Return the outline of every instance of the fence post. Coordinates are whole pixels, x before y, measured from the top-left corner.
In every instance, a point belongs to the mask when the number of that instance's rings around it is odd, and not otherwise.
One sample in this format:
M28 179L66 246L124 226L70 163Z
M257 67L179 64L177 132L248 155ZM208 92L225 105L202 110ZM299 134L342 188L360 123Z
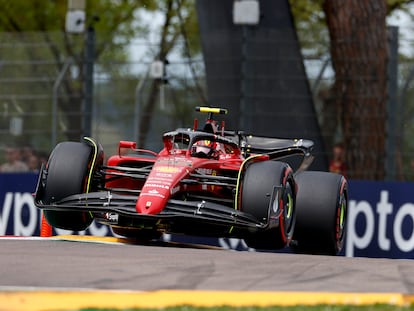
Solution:
M93 96L93 76L94 72L95 52L95 30L93 26L88 26L86 36L85 58L84 83L84 97L82 111L82 136L92 136L92 118Z
M397 148L396 139L396 121L398 110L398 88L397 84L398 76L398 27L392 26L388 28L389 58L387 72L387 81L388 95L386 107L387 116L386 119L386 133L387 133L385 141L385 180L395 180L396 176L396 152Z
M61 71L60 71L58 76L54 83L53 87L52 102L52 119L51 140L51 148L52 148L56 145L57 139L57 119L58 97L58 90L64 78L64 76L68 70L70 65L74 62L72 58L68 58L65 62Z
M139 143L140 136L140 128L141 108L142 104L141 100L142 92L144 86L148 78L150 69L147 69L147 71L144 77L142 77L136 87L135 92L135 97L134 118L134 134L133 139L139 146L140 142Z

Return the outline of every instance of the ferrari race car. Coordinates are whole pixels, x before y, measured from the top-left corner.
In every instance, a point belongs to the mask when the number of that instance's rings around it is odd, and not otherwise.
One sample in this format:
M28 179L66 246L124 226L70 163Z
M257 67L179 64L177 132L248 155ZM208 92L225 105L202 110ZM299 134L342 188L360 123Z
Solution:
M86 229L93 220L111 227L115 234L141 240L159 239L163 233L183 234L197 236L242 238L251 249L275 250L290 246L295 252L315 254L336 254L342 249L345 233L348 191L346 179L341 175L318 171L305 171L312 161L312 141L303 139L295 140L252 136L239 131L228 131L224 129L224 121L220 123L212 117L216 114L227 114L226 108L197 107L196 111L209 114L201 130L195 118L193 128L180 128L163 135L163 149L159 152L136 148L136 142L119 141L118 154L111 156L105 164L103 148L92 139L87 137L81 142L61 142L52 151L47 163L41 170L35 195L35 205L42 210L47 221L53 227L78 231ZM301 165L293 170L287 159L299 156Z

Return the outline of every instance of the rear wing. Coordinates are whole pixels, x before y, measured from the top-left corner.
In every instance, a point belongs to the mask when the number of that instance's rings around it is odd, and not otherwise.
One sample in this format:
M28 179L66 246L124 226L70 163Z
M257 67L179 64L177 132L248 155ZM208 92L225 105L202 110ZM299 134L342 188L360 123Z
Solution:
M270 159L275 160L286 158L292 158L300 156L302 158L297 165L296 171L306 170L313 161L314 157L312 153L314 142L310 140L302 139L293 139L273 138L239 134L239 145L242 152L247 156L254 154L263 154L268 155Z
M314 145L313 141L304 139L288 139L274 138L246 135L245 140L246 147L252 152L257 153L268 152L282 149L291 148L300 148L304 150L311 151Z

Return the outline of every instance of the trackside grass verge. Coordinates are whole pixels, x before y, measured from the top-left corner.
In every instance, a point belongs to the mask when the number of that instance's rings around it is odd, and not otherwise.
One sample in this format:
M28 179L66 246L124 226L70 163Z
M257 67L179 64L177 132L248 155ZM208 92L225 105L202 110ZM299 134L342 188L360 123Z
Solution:
M154 309L93 309L88 309L70 310L73 311L409 311L414 310L414 305L403 307L391 305L379 305L360 306L348 305L330 305L308 306L300 306L280 307L276 306L272 307L217 307L210 308L186 306L166 308Z

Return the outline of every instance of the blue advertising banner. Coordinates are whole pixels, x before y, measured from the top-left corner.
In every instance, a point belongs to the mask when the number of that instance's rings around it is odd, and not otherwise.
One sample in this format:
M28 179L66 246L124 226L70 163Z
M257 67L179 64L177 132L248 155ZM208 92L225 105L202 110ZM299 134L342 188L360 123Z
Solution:
M398 258L414 258L414 183L400 182L383 182L349 181L350 198L347 231L347 238L345 250L346 255L351 257L356 256Z
M414 183L402 182L387 182L349 181L349 189L350 197L348 214L347 233L343 255L351 257L413 258L414 257ZM0 177L0 235L31 236L38 236L41 220L41 212L34 206L33 197L37 180L37 174L30 173L8 174L2 173ZM164 239L184 242L213 244L223 247L242 250L247 248L243 241L235 239L211 239L176 237L165 234ZM75 234L100 236L113 235L109 227L93 222L87 231L81 232L73 232L54 228L54 234Z
M32 193L35 191L37 179L37 174L31 173L0 173L0 235L7 235L26 236L39 235L40 213L33 202L33 197Z
M0 173L0 236L8 235L21 236L40 236L41 213L39 209L34 205L33 194L36 189L38 175L34 173ZM71 234L88 235L103 236L112 235L112 230L107 226L93 222L89 228L85 231L79 232L74 232L66 230L54 228L54 234L61 235Z

